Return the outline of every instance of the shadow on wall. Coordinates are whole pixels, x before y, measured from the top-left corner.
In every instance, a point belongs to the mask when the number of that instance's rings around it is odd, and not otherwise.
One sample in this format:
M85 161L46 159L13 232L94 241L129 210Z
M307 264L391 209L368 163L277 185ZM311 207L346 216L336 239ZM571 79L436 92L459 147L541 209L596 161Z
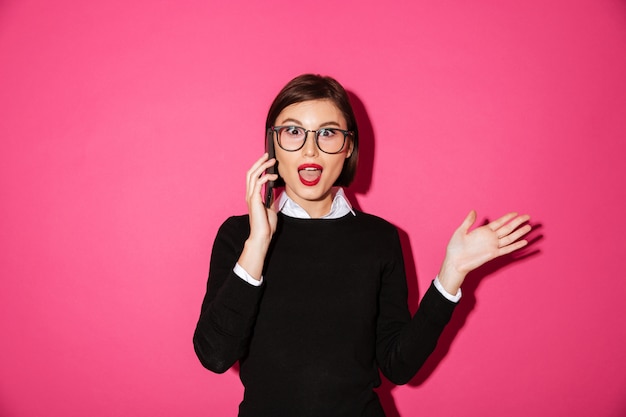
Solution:
M370 189L373 173L375 146L374 130L364 104L358 96L352 91L347 91L357 122L359 133L359 156L357 173L354 182L345 191L354 208L362 211L355 194L366 195ZM410 298L416 301L408 306L413 313L416 309L418 304L418 294L416 270L410 246L409 236L405 231L398 229L402 246L409 289ZM381 375L381 385L376 392L387 417L400 417L392 392L396 386Z
M370 119L363 103L357 95L351 91L347 91L356 118L359 134L359 149L357 173L353 183L345 191L350 201L357 210L361 210L356 197L356 194L366 195L370 188L372 179L375 148L375 141L373 129Z

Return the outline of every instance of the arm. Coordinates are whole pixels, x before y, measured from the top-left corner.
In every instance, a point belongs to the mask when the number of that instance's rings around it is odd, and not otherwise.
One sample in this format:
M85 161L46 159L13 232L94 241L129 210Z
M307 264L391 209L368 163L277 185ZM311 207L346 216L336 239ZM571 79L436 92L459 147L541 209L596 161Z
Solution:
M379 313L377 327L376 357L381 372L392 382L396 384L405 384L413 377L436 347L437 342L446 325L452 316L456 303L448 300L431 284L421 300L419 307L412 319L407 304L408 293L400 243L397 236L390 245L393 249L394 255L391 261L386 264L382 272L379 299Z
M207 290L202 306L201 314L193 338L195 351L202 364L214 372L223 373L239 359L246 354L248 343L255 321L259 302L262 295L262 288L248 284L233 271L236 264L245 270L253 279L260 280L269 244L276 229L277 216L275 212L265 208L260 196L262 186L269 180L275 180L277 176L265 174L265 170L276 162L265 154L251 168L247 173L247 186L246 199L249 211L248 222L241 218L231 218L223 224L219 231L213 246Z
M246 200L250 217L250 233L240 257L238 263L249 275L259 280L261 279L265 258L273 235L276 230L277 222L277 214L271 209L267 209L264 204L261 198L261 192L263 185L270 181L274 181L278 178L278 174L266 174L267 169L275 164L275 159L268 159L268 154L266 153L255 163L247 173L247 187Z
M398 255L383 273L380 301L380 312L377 341L377 359L382 372L388 379L397 384L406 383L412 378L435 348L438 339L450 319L456 304L445 298L432 283L420 303L418 310L408 324L402 325L407 322L406 300L407 294L404 270ZM473 210L454 233L448 245L446 255L439 274L439 282L449 294L456 294L468 273L493 259L512 252L525 246L528 241L518 240L532 229L528 224L521 226L529 220L529 216L510 213L484 226L469 231L476 219L476 214ZM395 252L402 252L397 242Z
M227 220L219 230L213 246L207 290L202 305L201 313L195 331L193 340L196 353L201 363L209 370L219 373L225 372L239 359L246 354L248 342L254 323L263 288L250 285L234 274L233 267L241 252L243 243L247 234L247 219L234 217Z

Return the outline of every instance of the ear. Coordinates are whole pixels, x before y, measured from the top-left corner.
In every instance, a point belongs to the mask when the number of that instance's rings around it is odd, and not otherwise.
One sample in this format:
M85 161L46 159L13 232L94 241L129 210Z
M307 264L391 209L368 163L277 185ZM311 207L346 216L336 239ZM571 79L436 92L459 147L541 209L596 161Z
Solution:
M354 149L352 140L349 140L349 146L346 152L346 154L345 159L349 159L351 156L353 152L353 148Z

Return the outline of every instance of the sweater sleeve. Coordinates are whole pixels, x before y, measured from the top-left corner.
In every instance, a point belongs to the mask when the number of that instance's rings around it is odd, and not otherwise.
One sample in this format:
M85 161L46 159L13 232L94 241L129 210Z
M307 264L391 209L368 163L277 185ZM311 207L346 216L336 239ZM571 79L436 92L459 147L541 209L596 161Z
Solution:
M456 304L448 300L431 284L421 300L418 310L412 318L408 309L407 300L408 293L403 259L399 238L396 233L392 246L393 250L391 258L385 265L382 272L381 285L379 297L379 316L377 326L377 335L376 354L379 367L384 375L395 384L405 384L414 376L435 348L440 335L450 319Z
M263 287L256 287L247 283L234 273L233 269L243 249L243 244L248 234L248 224L243 217L232 217L221 226L214 243L211 258L207 290L202 304L201 313L194 334L193 340L195 352L203 366L216 373L222 373L229 369L233 364L247 353L247 347L257 314L259 301L262 295Z

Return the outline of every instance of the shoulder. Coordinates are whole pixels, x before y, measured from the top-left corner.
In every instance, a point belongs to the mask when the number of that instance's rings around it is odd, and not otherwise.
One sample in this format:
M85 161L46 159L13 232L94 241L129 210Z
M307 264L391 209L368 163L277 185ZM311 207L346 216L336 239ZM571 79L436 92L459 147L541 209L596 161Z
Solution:
M390 222L378 216L355 210L354 223L359 230L383 242L388 242L388 239L395 240L399 239L399 232L397 227Z
M222 227L227 226L240 226L244 224L249 224L249 216L250 215L247 214L243 215L238 215L232 216L228 218L223 222Z
M220 236L224 237L229 236L233 237L240 236L246 236L250 233L249 219L249 215L245 215L231 216L224 221L220 227L218 231L218 237Z
M378 229L382 230L393 231L397 232L396 226L381 217L360 211L354 209L356 216L354 216L356 222L360 223L361 225Z
M352 218L354 227L350 230L351 247L357 248L357 253L367 253L369 258L374 261L395 261L402 257L402 248L400 234L398 228L390 222L378 216L355 210L356 215Z

